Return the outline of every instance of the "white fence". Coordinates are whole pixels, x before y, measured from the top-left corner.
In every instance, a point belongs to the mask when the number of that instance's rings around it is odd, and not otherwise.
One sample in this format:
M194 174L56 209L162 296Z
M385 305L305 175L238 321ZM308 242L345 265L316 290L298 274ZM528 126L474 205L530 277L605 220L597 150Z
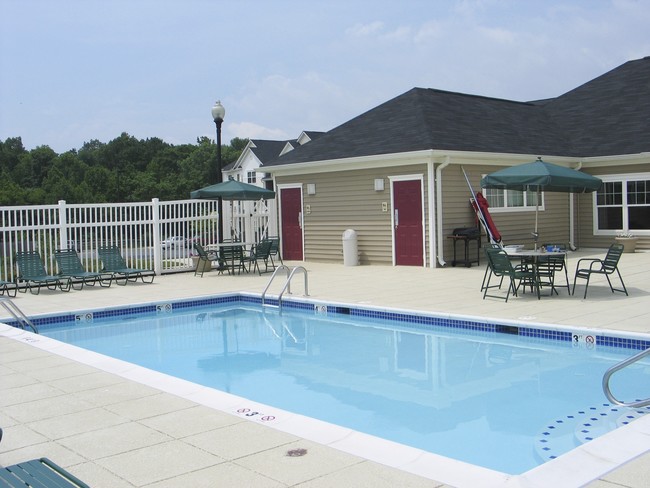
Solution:
M39 252L49 273L56 275L57 271L53 253L55 249L76 249L88 271L97 271L100 266L96 250L102 244L113 244L119 246L125 259L133 267L152 269L158 274L194 270L193 253L193 242L205 245L218 241L218 202L214 200L187 200L164 202L154 199L150 202L111 204L71 204L61 201L55 205L0 207L0 280L15 281L15 253L21 251L34 250ZM264 202L223 202L224 216L224 238L256 242L265 237L277 235L274 201Z

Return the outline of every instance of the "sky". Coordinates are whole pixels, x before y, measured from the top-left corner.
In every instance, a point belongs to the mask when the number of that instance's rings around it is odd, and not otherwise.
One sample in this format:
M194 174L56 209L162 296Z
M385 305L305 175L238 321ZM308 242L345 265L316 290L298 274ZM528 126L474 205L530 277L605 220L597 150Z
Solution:
M0 0L0 141L19 136L28 150L45 144L59 153L80 148L92 139L106 143L125 132L141 140L156 136L171 144L196 143L198 137L217 138L210 108L219 99L226 109L221 140L227 144L233 137L281 140L297 138L302 131L327 131L417 86L519 101L557 97L628 61L650 55L650 0L116 0Z

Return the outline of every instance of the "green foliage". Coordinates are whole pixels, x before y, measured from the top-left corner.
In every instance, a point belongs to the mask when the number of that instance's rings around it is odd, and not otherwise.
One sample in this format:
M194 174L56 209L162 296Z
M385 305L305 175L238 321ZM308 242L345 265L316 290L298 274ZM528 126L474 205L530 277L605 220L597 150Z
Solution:
M188 199L191 191L213 183L212 178L217 162L217 149L215 143L207 137L197 138L197 144L171 145L158 138L139 140L125 132L106 144L94 139L85 143L80 149L58 154L46 145L28 151L24 148L20 136L0 141L0 176L3 182L0 192L0 205L7 206L37 204L52 204L64 199L69 203L103 203L147 201L157 197L163 200ZM230 144L222 146L222 165L225 166L237 160L248 140L235 137Z

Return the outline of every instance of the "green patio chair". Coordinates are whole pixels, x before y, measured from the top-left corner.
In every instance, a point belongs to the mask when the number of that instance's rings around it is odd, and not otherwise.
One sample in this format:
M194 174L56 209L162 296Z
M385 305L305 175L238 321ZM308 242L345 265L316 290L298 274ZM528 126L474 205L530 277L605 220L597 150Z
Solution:
M82 290L84 285L93 286L98 283L103 287L111 287L113 275L109 273L102 273L86 271L76 251L65 249L55 250L54 254L59 270L59 276L67 277L71 279L71 284L74 289ZM81 285L77 289L75 285Z
M155 272L149 269L135 268L129 267L122 256L118 247L114 245L106 245L98 247L98 256L102 263L102 272L108 273L112 274L113 278L118 285L124 286L130 281L135 282L140 278L143 283L152 283L155 277ZM148 277L152 278L148 282L144 279ZM123 284L119 280L124 280Z
M513 266L506 252L502 249L490 248L486 248L486 255L491 272L485 285L484 290L483 299L490 297L503 299L507 302L511 291L516 297L519 286L530 286L536 290L538 300L540 297L539 285L536 271L530 264ZM505 297L502 295L489 295L488 291L493 288L500 287L500 285L490 285L490 281L493 276L503 279L508 278L508 290Z
M40 458L0 468L0 486L10 488L90 488L88 485L58 465L47 458Z
M207 263L211 263L213 262L217 263L216 269L221 273L227 269L226 265L221 261L217 252L213 251L206 251L200 243L194 242L194 247L199 257L195 270L195 276L200 273L201 278L202 277L207 266Z
M624 293L629 296L618 267L619 262L624 249L622 244L615 243L610 246L604 259L588 258L582 258L577 262L572 294L575 294L576 282L578 278L586 280L585 290L583 298L586 298L590 278L592 274L600 274L605 276L613 294L616 291ZM623 288L614 288L608 275L617 274Z
M282 265L283 261L280 253L279 242L279 237L271 237L267 239L271 242L271 246L270 250L269 255L274 270L276 266L273 257L276 256L279 260Z
M34 294L39 294L41 286L45 286L51 290L59 289L66 292L70 291L71 287L71 279L67 277L51 275L47 272L44 266L39 252L35 251L25 251L16 253L16 263L18 268L17 283L25 282L26 286L22 291L26 292L26 288L29 288L30 292Z
M246 263L248 262L245 256L242 245L232 244L234 245L222 245L219 249L219 260L223 263L230 274L234 274L237 269L239 274L243 271L248 271Z
M564 272L566 285L568 294L571 294L571 290L568 275L568 271L566 263L566 254L561 255L543 255L538 257L537 261L538 275L540 279L540 284L543 286L547 285L551 287L551 293L559 294L557 290L555 278L557 273ZM558 243L553 243L549 244L543 244L541 248L552 249L566 253L567 249L566 244Z
M492 273L489 263L487 263L482 282L480 291L484 291L485 287L487 282L488 284ZM502 245L495 243L491 243L487 244L483 247L485 255L487 260L487 249L502 249ZM492 285L492 287L496 287L500 288L502 284L503 280L503 276L502 276L498 285Z
M265 272L269 272L269 267L268 263L271 257L270 254L272 243L268 240L263 240L253 247L249 256L244 257L244 263L249 262L248 271L253 271L257 270L261 277L262 272L260 267L260 263L263 262L265 266Z

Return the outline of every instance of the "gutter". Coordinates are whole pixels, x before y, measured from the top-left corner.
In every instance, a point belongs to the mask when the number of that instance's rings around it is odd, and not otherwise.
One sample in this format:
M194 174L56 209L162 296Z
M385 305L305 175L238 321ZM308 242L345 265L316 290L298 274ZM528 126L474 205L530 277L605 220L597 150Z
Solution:
M436 170L436 216L437 222L436 231L438 246L438 262L443 268L446 264L443 254L443 245L444 243L441 229L442 225L442 170L451 164L450 156L446 154L445 160Z

